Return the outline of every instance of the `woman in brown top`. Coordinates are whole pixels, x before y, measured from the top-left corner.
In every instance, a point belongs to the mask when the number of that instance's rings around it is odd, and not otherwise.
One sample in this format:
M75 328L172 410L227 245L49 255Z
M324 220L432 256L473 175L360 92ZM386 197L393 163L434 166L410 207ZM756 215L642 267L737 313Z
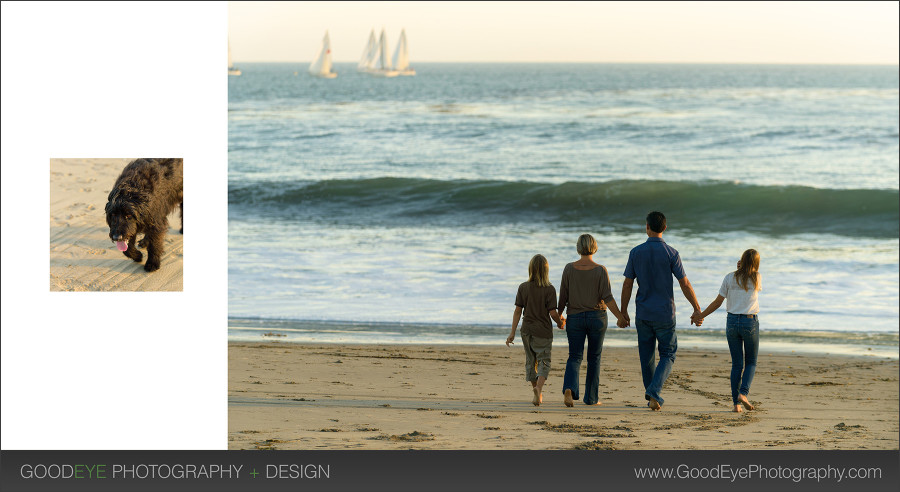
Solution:
M582 258L565 266L561 280L558 311L567 308L566 329L569 345L569 355L566 366L563 387L565 405L572 408L574 400L579 400L579 373L584 351L585 338L587 339L588 347L584 402L588 405L601 405L598 398L599 370L603 343L607 327L607 308L619 319L623 319L611 291L607 269L593 261L592 256L597 252L597 243L591 235L585 234L578 237L577 250Z

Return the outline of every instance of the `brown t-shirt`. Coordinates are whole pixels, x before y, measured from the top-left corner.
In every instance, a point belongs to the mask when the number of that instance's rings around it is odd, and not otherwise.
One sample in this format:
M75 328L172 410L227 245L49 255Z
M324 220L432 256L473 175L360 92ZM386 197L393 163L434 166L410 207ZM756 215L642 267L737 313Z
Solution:
M604 302L615 301L611 291L607 269L601 265L589 270L577 270L572 263L568 263L564 268L561 281L558 309L560 313L567 307L567 315L577 314L582 312L602 310L606 308Z
M523 308L524 315L521 332L536 337L552 339L553 333L549 311L556 309L556 290L552 285L543 288L532 282L524 282L519 286L516 297L515 305Z

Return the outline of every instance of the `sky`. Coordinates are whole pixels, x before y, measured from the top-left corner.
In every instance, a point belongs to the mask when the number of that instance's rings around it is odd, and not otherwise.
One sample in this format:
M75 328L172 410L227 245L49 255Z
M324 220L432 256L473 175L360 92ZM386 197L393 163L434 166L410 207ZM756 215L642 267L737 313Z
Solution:
M330 35L334 62L356 62L360 58L371 29L385 29L392 51L403 28L407 33L411 62L562 62L663 63L800 63L823 64L898 64L900 37L898 2L229 2L228 20L230 45L235 62L309 62L318 54L326 29Z

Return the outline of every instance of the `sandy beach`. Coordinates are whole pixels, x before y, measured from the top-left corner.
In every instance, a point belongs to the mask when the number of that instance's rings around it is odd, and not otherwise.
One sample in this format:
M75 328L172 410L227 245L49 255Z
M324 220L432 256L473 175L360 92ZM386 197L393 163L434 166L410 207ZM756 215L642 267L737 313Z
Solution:
M183 291L183 236L177 232L181 222L177 212L169 217L170 227L165 242L165 249L160 270L149 274L143 269L143 265L132 261L119 252L109 238L104 209L108 195L116 179L130 159L50 159L50 291Z
M636 348L605 348L601 365L600 406L588 407L577 401L573 409L563 406L561 389L568 346L562 338L554 340L552 367L541 407L532 406L530 385L523 378L524 359L519 339L514 346L312 345L289 343L229 343L229 449L808 449L898 449L898 361L859 357L761 354L750 396L756 411L732 413L729 382L730 354L681 350L663 394L667 401L661 412L650 412L643 397Z

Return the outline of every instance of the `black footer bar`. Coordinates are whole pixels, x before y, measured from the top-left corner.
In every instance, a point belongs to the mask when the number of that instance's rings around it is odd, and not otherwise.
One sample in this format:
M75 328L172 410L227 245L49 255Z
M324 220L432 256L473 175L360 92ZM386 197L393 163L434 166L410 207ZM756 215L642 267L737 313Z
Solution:
M821 491L838 490L896 490L900 481L900 451L724 451L359 451L277 451L0 451L0 481L3 491L169 491L368 491L436 491L461 492L488 490L492 492L534 490L724 491L797 490Z

